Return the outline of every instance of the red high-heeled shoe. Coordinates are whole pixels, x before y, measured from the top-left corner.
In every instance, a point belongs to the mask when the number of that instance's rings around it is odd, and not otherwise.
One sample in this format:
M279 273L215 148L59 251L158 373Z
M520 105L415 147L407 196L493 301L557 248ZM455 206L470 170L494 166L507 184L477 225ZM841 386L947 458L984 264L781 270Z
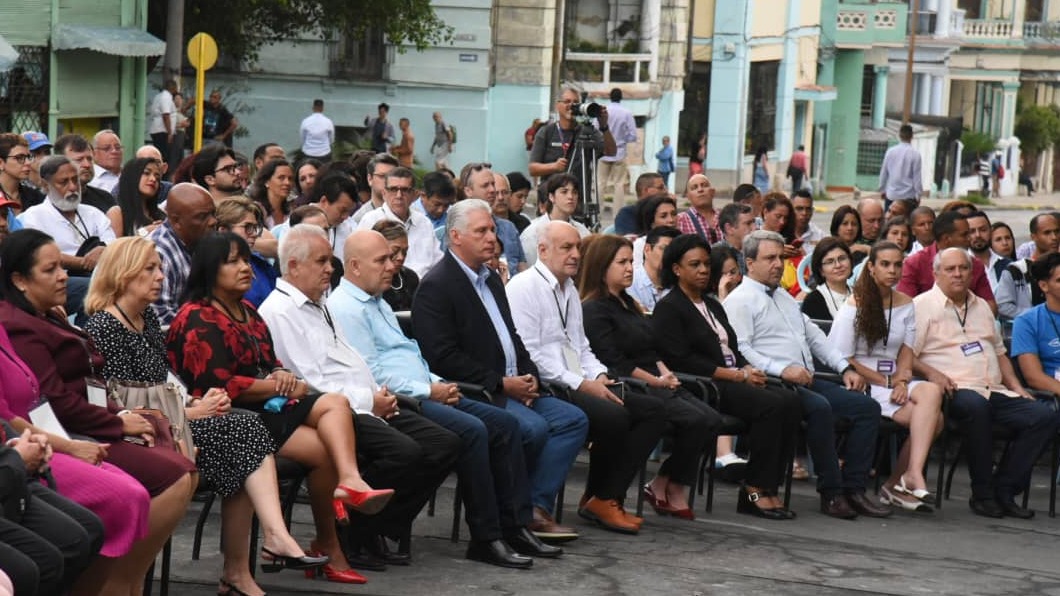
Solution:
M314 579L322 575L328 581L337 583L360 584L364 584L368 582L367 578L352 569L344 570L338 570L329 564L305 570L305 579ZM312 552L306 552L307 556L322 556L322 553Z
M336 487L333 493L333 498L337 501L347 504L354 510L366 515L376 514L386 506L394 493L394 489L374 489L366 491L359 491L341 484ZM338 511L336 509L336 517L341 520L338 515Z

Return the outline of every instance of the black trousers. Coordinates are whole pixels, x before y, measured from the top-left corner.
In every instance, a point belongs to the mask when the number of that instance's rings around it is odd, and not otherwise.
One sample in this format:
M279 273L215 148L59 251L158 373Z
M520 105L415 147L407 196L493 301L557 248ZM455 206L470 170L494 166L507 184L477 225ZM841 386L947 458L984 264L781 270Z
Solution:
M784 467L794 449L802 417L801 399L793 392L772 386L760 388L748 384L723 381L715 381L721 394L720 408L724 413L741 419L750 426L749 438L751 445L745 476L747 484L768 491L779 487L786 471Z
M623 406L572 389L569 393L571 403L583 410L589 420L590 464L586 485L586 495L603 500L616 500L623 503L627 489L638 473L665 430L667 417L662 398L627 389Z
M452 469L458 459L462 445L459 437L410 409L402 408L400 414L384 421L376 417L364 414L356 414L356 441L359 468L364 479L374 488L393 488L396 493L384 510L372 517L351 513L351 537L379 535L398 537L407 533L413 520Z
M717 411L684 389L671 390L655 388L649 388L649 393L660 398L664 408L668 425L673 431L673 450L670 457L661 464L658 474L668 477L673 482L689 486L694 484L698 474L698 463L708 444L716 439L717 430L721 423L721 418Z
M38 483L33 482L28 485L30 496L22 519L19 523L0 518L0 567L11 579L18 596L38 594L42 596L65 593L90 563L102 546L104 534L102 523L95 514Z

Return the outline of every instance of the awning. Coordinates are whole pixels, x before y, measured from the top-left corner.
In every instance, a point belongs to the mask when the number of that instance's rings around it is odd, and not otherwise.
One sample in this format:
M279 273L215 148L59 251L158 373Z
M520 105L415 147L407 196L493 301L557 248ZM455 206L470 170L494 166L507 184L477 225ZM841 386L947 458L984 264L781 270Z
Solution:
M0 37L0 72L5 72L11 69L15 64L19 57L18 51L5 40L1 34Z
M159 56L165 53L166 43L145 31L129 27L108 27L67 24L57 24L53 31L52 45L55 50L70 50L85 49L111 55L133 57Z
M794 88L794 99L797 101L834 101L837 97L837 91L835 87L812 85L801 85Z

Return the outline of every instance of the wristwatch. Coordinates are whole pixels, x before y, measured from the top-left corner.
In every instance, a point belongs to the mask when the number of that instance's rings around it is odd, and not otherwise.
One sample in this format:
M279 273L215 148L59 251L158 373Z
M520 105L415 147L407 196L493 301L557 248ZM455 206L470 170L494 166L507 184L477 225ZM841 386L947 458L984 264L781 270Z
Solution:
M609 132L609 127L605 125L601 125L603 126L599 126L598 129L601 133L604 133Z

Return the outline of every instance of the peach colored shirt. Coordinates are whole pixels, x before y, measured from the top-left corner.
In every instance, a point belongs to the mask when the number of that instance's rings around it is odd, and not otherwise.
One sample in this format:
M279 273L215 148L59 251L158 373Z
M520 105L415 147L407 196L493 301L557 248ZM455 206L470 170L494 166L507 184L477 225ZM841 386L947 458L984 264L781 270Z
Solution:
M914 352L923 363L934 368L952 378L959 388L972 390L987 398L992 391L1012 396L1018 396L1003 385L998 359L1007 356L1003 340L996 330L993 313L986 301L969 292L967 300L967 315L962 326L960 319L964 313L935 285L932 289L914 298L916 325Z

